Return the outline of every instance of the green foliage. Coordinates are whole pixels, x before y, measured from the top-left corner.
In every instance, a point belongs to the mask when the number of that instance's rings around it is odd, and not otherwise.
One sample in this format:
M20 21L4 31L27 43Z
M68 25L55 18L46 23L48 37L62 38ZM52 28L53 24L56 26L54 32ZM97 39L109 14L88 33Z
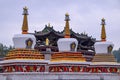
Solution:
M0 58L5 56L9 50L13 49L13 47L11 46L7 47L7 46L0 43Z
M118 50L114 50L113 53L114 55L117 60L117 62L120 62L120 47Z

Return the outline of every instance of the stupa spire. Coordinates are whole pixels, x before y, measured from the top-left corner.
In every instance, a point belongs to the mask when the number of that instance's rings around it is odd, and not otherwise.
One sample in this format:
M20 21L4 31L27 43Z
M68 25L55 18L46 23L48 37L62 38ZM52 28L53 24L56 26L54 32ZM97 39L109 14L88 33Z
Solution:
M101 21L103 21L101 23L102 27L101 34L101 41L106 41L106 36L105 23L105 19L103 17Z
M65 36L63 37L67 38L70 38L70 34L69 23L70 19L69 18L69 14L67 12L65 15L65 19L66 23L65 24L65 28L64 33L65 31Z
M28 12L28 8L25 6L23 9L23 15L24 15L22 27L22 34L27 34L28 32L28 22L27 18Z

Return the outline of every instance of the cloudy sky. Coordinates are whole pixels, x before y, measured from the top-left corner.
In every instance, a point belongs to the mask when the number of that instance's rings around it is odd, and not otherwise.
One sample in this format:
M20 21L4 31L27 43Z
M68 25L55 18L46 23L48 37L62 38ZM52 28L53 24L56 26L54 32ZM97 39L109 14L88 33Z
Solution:
M70 22L70 28L74 29L72 30L79 33L85 32L90 36L97 39L98 40L100 40L101 25L101 19L104 18L106 19L106 27L107 39L108 41L112 41L115 45L114 49L118 49L120 46L120 0L0 0L0 43L2 43L5 45L10 46L8 45L13 45L12 38L14 34L19 34L21 33L21 29L23 18L23 14L22 16L24 6L27 6L29 10L28 23L29 21L29 32L39 31L43 29L45 25L49 23L53 26L55 30L60 31L62 31L65 25L64 18L65 13L68 12L70 16L71 21Z

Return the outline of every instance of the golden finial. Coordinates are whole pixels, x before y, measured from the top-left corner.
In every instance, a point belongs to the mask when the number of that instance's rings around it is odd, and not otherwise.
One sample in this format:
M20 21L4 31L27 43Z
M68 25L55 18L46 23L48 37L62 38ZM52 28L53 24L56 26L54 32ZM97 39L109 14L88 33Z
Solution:
M69 16L68 12L64 15Z
M50 27L50 23L48 23L48 27Z
M65 31L64 29L65 33L65 38L70 38L70 34L69 23L70 19L69 18L69 14L67 12L65 15L65 20L66 22L65 27Z
M28 9L26 6L22 9Z
M23 9L23 15L28 15L28 8L25 6Z
M22 27L22 34L27 34L28 32L28 19L27 21L28 10L27 9L29 8L25 7L23 9L23 15L24 15Z
M101 34L101 41L106 41L106 36L105 23L105 19L103 17L101 21L103 21L101 23L102 27Z
M104 17L103 19L102 17L102 21L105 21Z
M46 46L50 45L49 44L49 40L50 39L46 38Z

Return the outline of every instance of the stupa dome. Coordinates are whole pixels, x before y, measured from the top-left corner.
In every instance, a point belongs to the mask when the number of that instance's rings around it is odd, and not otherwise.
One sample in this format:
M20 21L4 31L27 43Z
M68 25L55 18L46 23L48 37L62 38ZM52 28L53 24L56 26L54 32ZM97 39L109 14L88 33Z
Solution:
M57 43L58 43L59 52L60 51L76 51L77 50L78 42L75 38L63 38L59 39Z
M103 53L101 54L106 54L111 53L112 50L114 46L115 45L111 42L106 41L104 42L96 42L94 46L95 46L95 52L98 54Z
M15 36L14 34L13 40L15 49L16 48L29 48L27 49L32 48L33 49L36 41L36 37L35 39L34 35L28 34L16 34Z

